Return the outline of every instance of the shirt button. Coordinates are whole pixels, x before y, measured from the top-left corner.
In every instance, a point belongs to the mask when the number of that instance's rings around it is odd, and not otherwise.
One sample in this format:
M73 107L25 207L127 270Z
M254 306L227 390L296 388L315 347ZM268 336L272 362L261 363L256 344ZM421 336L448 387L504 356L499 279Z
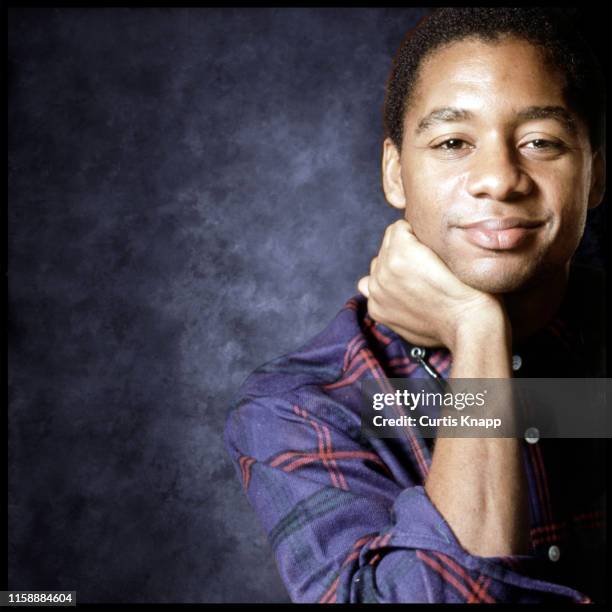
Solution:
M518 355L514 355L512 359L512 367L513 371L517 371L521 368L522 364L522 360L520 356Z
M548 556L551 561L554 562L558 561L560 557L560 550L558 546L554 545L552 545L548 550Z
M535 444L539 439L539 431L538 429L534 427L529 427L525 432L525 441L530 444Z

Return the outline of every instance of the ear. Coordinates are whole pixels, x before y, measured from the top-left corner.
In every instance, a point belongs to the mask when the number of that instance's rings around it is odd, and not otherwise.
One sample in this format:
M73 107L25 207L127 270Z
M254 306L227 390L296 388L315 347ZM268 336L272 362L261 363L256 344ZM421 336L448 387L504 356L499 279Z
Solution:
M593 154L592 165L591 183L589 195L588 206L589 210L595 208L603 201L606 185L606 174L605 151L605 147L602 147Z
M385 197L389 204L398 209L404 209L406 206L406 202L403 185L401 178L401 171L400 154L395 145L390 138L386 138L383 143L382 170L383 188Z

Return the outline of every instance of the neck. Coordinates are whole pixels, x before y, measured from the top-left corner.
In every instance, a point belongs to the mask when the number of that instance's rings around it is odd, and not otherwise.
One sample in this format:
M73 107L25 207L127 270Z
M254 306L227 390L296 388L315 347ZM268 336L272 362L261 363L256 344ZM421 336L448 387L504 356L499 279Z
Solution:
M543 327L553 318L558 311L564 298L569 276L570 262L564 268L558 269L543 277L540 277L528 287L503 296L505 306L511 324L513 343L519 344Z

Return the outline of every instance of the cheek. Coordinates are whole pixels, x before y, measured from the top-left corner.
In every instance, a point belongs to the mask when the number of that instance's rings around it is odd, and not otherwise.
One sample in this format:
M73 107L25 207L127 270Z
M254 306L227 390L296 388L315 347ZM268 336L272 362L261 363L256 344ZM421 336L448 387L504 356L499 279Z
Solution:
M560 257L569 256L576 250L583 234L586 222L586 206L569 206L562 211L559 217L559 226L557 235L554 244L553 251L559 254Z
M585 188L584 177L577 173L562 181L558 182L559 187L548 199L550 207L556 219L555 235L553 239L552 253L562 255L571 254L576 249L584 231L587 213L587 202L588 194Z
M404 189L407 204L405 212L405 219L412 225L417 238L427 246L433 249L440 255L444 247L444 242L447 237L445 231L446 215L452 204L458 198L454 195L460 184L460 177L454 177L450 180L429 172L425 171L406 173L403 178Z

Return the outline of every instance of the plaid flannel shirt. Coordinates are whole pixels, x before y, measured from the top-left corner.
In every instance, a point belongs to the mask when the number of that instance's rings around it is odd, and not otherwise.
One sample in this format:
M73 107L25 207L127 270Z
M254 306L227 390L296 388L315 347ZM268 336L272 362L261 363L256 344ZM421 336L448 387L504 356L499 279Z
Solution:
M479 557L466 552L423 488L432 457L432 440L419 437L412 427L404 439L365 438L360 431L361 382L366 379L428 377L424 368L410 356L411 346L396 333L368 317L366 299L359 295L352 297L322 332L296 351L265 364L247 377L225 426L225 442L245 492L267 534L281 576L293 602L566 602L587 603L605 598L605 439L542 439L534 443L521 442L529 490L531 553L504 557ZM554 320L514 351L523 362L514 375L530 377L606 375L585 367L588 355L579 352L584 333L572 323L568 297ZM443 348L426 351L426 362L444 378L448 378L453 356ZM567 295L584 298L584 292L571 285Z

